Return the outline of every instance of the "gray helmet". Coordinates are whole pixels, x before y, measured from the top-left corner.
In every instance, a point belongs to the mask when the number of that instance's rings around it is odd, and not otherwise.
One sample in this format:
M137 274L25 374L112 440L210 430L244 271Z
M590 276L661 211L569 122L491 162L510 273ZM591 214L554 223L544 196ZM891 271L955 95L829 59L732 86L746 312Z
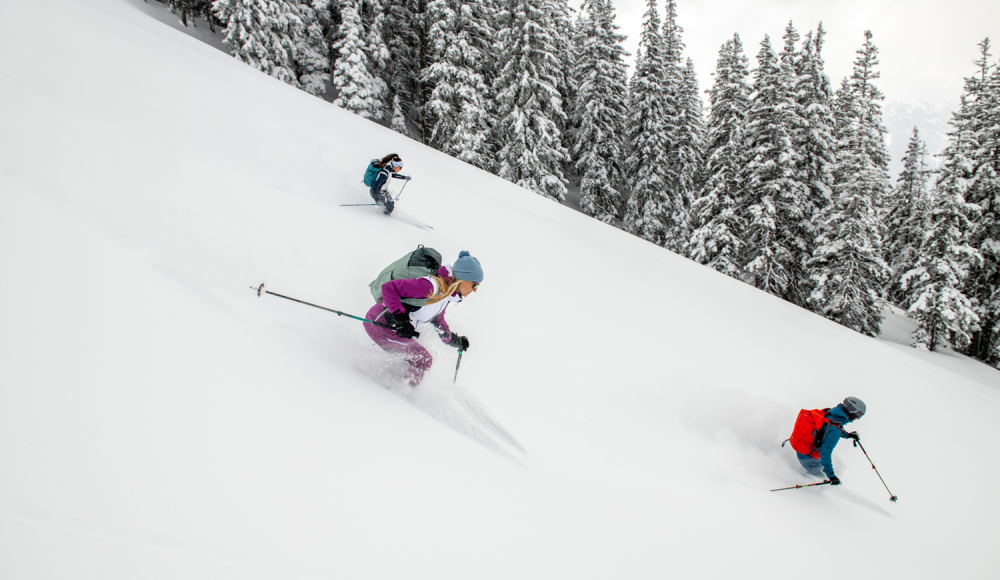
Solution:
M866 404L860 399L854 396L845 398L842 404L843 407L853 421L859 419L866 413Z

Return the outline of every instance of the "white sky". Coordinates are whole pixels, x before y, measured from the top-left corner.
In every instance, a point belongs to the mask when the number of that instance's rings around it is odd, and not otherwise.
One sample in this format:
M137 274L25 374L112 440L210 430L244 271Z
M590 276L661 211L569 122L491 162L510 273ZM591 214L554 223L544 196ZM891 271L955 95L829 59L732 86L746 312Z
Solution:
M851 72L854 53L863 43L863 31L871 29L880 54L882 78L878 85L890 100L911 103L948 101L957 104L964 77L971 75L974 69L971 61L978 56L977 43L989 36L994 43L994 63L1000 54L1000 3L996 0L954 0L947 3L929 0L759 0L752 2L729 0L677 0L677 7L687 56L693 58L702 90L710 88L719 48L735 31L739 33L752 66L764 35L770 33L774 46L780 47L785 25L791 19L801 36L821 22L828 33L824 54L827 72L835 87ZM645 6L645 0L613 0L621 32L629 36L624 47L635 55ZM665 1L659 0L661 19Z

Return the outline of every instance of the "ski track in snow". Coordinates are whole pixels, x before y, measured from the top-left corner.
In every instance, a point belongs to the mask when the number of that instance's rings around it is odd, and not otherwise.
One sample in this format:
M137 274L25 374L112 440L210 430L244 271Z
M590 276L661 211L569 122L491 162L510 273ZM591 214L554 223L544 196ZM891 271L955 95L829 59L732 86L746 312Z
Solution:
M499 439L526 454L523 447L485 408L471 393L467 393L463 387L444 381L428 372L418 387L411 387L407 381L407 364L400 359L390 354L379 351L358 359L358 367L377 383L444 425L523 467L527 467Z

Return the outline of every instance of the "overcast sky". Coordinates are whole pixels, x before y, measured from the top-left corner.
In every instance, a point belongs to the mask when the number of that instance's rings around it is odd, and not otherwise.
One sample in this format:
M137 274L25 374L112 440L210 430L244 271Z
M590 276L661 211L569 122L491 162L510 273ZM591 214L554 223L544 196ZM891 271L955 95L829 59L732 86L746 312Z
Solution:
M839 87L841 78L851 73L855 52L863 43L865 29L872 29L874 41L880 52L881 79L877 84L890 100L909 103L957 104L964 78L975 71L972 61L978 56L977 43L989 36L995 45L993 63L1000 54L1000 0L776 0L677 0L679 24L684 30L685 55L694 59L701 90L710 89L719 48L734 32L739 33L751 65L756 66L756 55L765 34L769 34L776 49L780 49L785 26L791 19L801 36L821 22L828 34L823 54L827 72L835 88ZM629 35L624 47L634 55L637 48L645 5L645 0L613 0L621 33ZM665 0L657 0L662 20Z

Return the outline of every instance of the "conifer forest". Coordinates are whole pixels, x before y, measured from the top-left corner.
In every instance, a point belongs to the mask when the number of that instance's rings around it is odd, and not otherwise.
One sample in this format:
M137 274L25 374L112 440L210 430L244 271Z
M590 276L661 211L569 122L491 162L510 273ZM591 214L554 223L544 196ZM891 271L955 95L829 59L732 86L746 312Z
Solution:
M647 0L639 45L630 71L611 0L585 0L578 10L563 0L160 0L186 23L200 17L222 32L233 57L271 76L393 130L550 199L563 202L570 187L578 188L582 212L866 335L877 336L886 304L901 308L918 325L913 344L935 350L945 346L1000 367L1000 68L988 38L979 43L979 59L970 64L959 109L952 114L949 142L934 170L921 134L914 127L899 175L891 176L883 122L878 48L872 31L859 30L852 74L834 85L824 71L824 28L799 32L790 21L780 39L765 37L748 47L737 32L720 45L712 87L699 88L691 58L687 59L677 1Z

